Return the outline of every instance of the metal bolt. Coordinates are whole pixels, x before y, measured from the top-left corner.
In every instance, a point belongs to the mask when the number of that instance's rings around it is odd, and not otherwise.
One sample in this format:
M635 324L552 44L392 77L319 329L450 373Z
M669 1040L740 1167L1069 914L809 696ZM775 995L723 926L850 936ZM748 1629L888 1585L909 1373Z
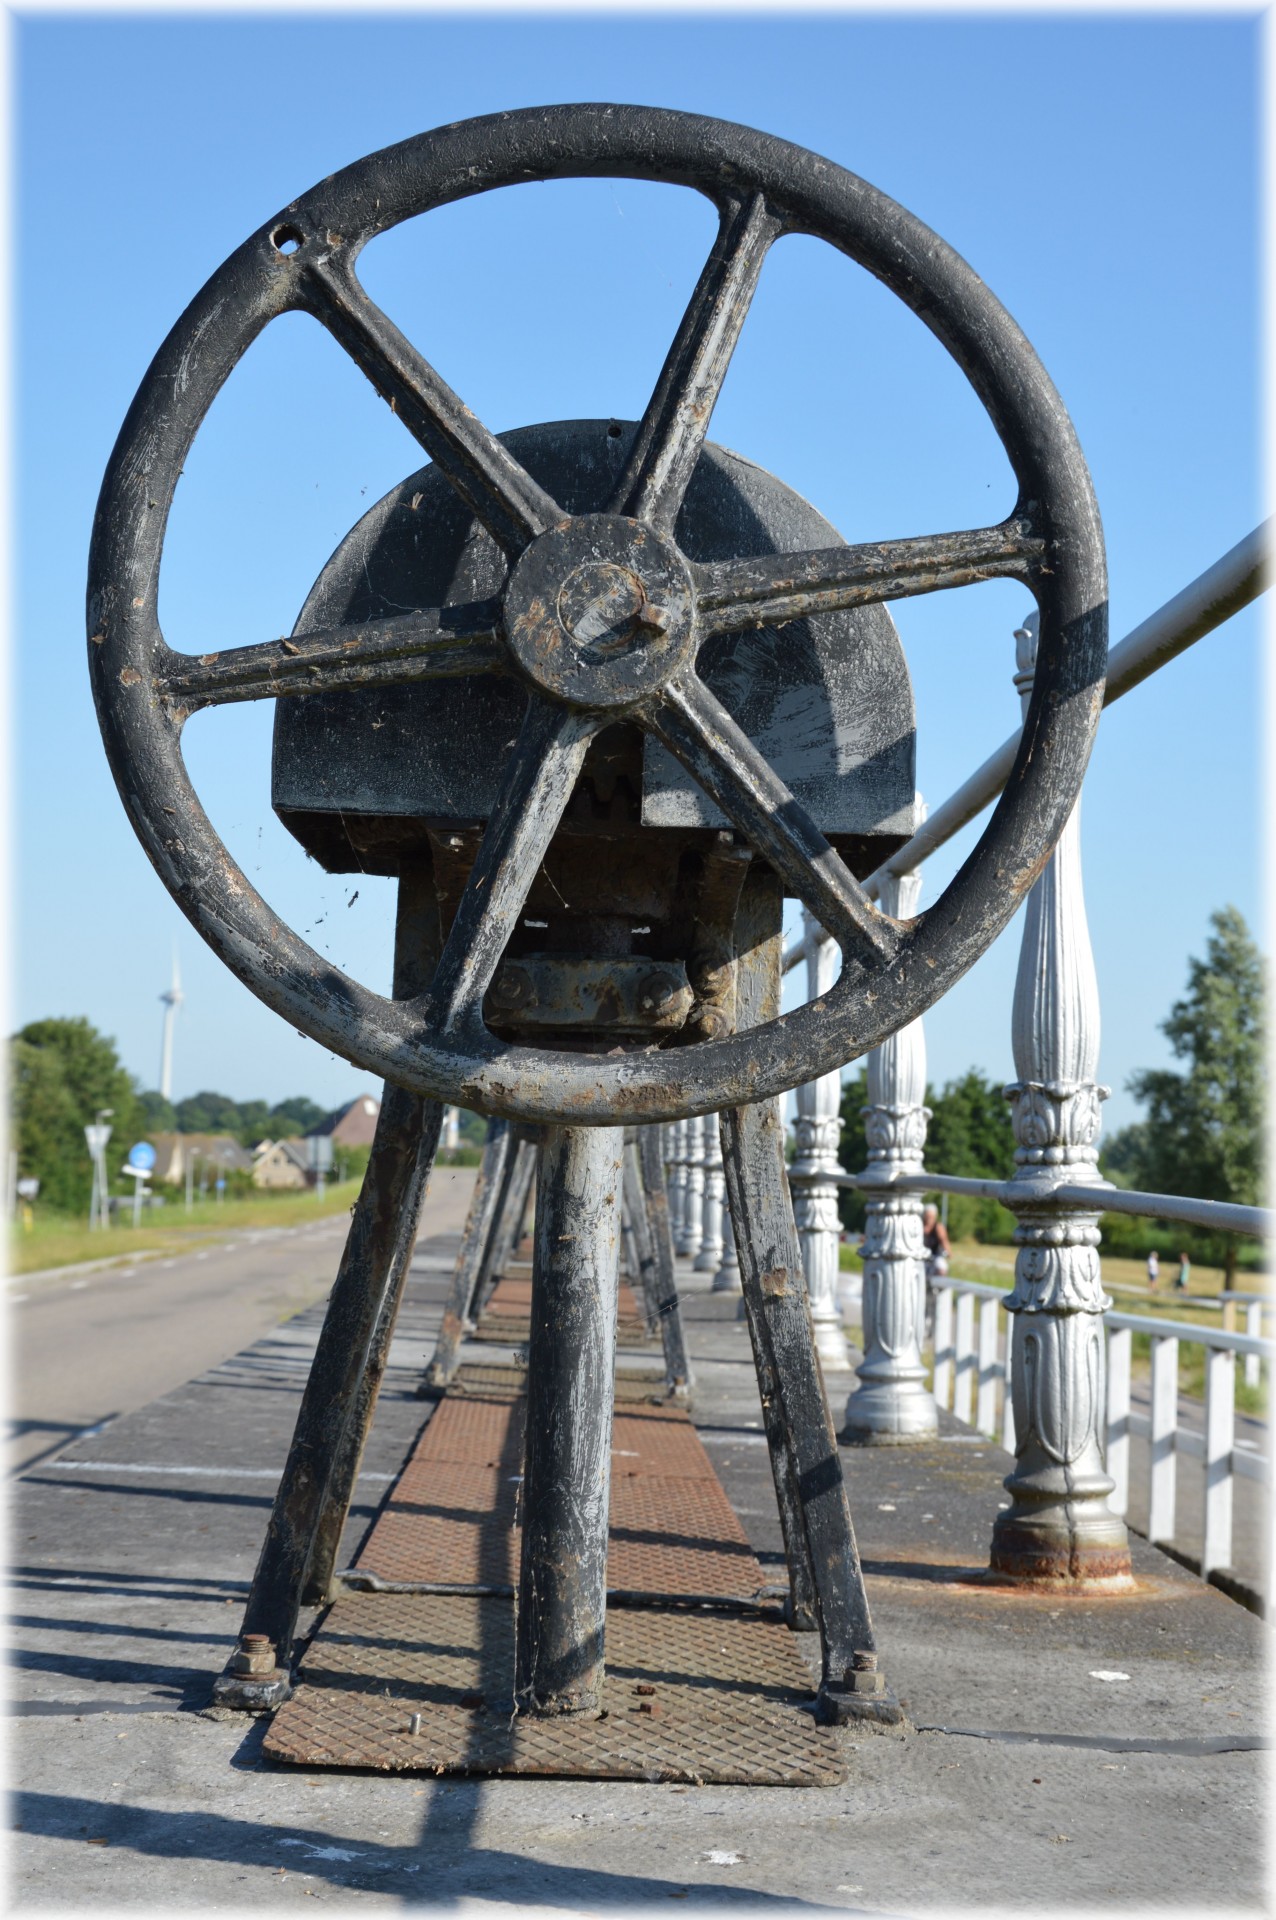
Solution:
M274 1645L267 1635L260 1633L245 1633L240 1636L237 1648L230 1662L231 1670L239 1673L257 1675L274 1673L276 1666L276 1657Z
M667 632L672 621L668 610L645 599L634 618L637 626L656 632Z
M876 1653L869 1651L855 1651L852 1656L852 1665L844 1671L843 1684L845 1690L857 1694L877 1694L885 1691L884 1677L877 1670L878 1663Z
M408 1730L411 1735L417 1735L421 1732L423 1716L420 1712L413 1712L410 1717Z
M489 991L493 1005L502 1009L513 1010L529 1002L532 997L531 981L529 976L523 969L507 964L502 968L493 981Z
M676 992L675 982L668 974L653 973L643 978L638 989L638 1004L643 1011L659 1011L669 1005Z

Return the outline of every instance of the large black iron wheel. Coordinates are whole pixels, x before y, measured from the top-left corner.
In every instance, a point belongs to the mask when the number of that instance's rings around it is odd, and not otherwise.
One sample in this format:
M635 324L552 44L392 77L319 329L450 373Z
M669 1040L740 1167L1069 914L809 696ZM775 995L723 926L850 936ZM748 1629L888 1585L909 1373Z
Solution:
M656 1120L754 1102L843 1065L930 1006L989 946L1040 871L1076 799L1100 710L1106 657L1106 577L1101 529L1084 459L1058 395L1019 329L967 265L919 221L864 181L809 152L740 126L654 109L581 105L469 120L376 153L322 183L253 235L209 280L161 347L128 414L104 481L91 552L88 610L92 679L108 755L126 809L156 869L193 925L248 987L293 1025L358 1064L413 1091L528 1120L577 1124ZM343 345L510 559L499 599L195 657L170 650L157 622L158 571L174 487L202 417L248 344L276 316L306 310ZM675 181L708 196L722 224L648 406L610 512L569 519L363 293L354 261L372 236L433 207L516 182L591 175ZM481 1003L595 732L623 715L660 738L842 947L842 977L821 1001L750 1031L692 1046L607 1058L505 1045L484 1026ZM186 717L216 703L485 672L518 674L532 690L524 726L429 992L405 1003L378 996L346 977L279 921L222 847L190 786L179 746ZM769 246L793 232L819 236L873 272L925 321L973 383L1009 455L1020 493L1009 519L986 529L699 567L684 559L670 533ZM695 671L706 636L997 577L1021 580L1040 606L1041 636L1033 695L1012 777L975 850L937 902L913 921L884 916Z

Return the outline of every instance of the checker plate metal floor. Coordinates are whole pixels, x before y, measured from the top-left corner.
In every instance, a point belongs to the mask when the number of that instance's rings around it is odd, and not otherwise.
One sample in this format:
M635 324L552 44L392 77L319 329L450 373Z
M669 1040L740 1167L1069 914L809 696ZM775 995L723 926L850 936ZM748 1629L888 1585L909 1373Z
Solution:
M472 1338L481 1341L505 1344L525 1343L529 1339L532 1277L510 1272L508 1268L498 1281L481 1312ZM619 1290L616 1344L625 1349L657 1347L660 1341L650 1335L631 1288L622 1281Z
M499 1598L375 1595L344 1596L332 1607L302 1666L297 1692L275 1715L264 1745L267 1757L284 1764L434 1773L521 1774L764 1785L834 1785L847 1777L842 1737L812 1720L812 1682L787 1629L770 1619L614 1608L607 1617L604 1715L511 1719L513 1607ZM412 1713L421 1714L420 1731L410 1732Z
M525 1403L507 1397L447 1396L428 1423L358 1557L358 1569L385 1580L484 1586L514 1585L519 1565L518 1501ZM614 1423L608 1568L608 1586L680 1597L696 1594L748 1599L764 1585L761 1569L689 1418L681 1409L634 1406L619 1414Z
M499 1394L518 1395L526 1389L526 1367L468 1362L459 1366L448 1388L448 1399L463 1396ZM665 1404L668 1398L663 1374L653 1369L617 1367L615 1377L615 1399L617 1403L651 1402Z

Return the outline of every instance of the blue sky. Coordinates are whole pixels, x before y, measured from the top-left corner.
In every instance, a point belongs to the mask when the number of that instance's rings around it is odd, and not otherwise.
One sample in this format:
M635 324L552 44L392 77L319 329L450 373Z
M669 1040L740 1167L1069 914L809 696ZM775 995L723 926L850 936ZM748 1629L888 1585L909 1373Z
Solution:
M187 1000L176 1031L175 1093L348 1098L367 1078L282 1025L224 971L171 904L128 829L102 754L84 666L83 583L92 508L115 433L151 355L190 297L238 241L313 181L375 148L470 114L568 99L642 101L744 121L824 153L898 198L967 257L1025 329L1070 409L1091 466L1107 532L1115 640L1241 537L1259 520L1259 21L1213 16L537 16L35 17L17 21L14 695L16 906L12 1022L82 1012L116 1038L129 1069L154 1084L171 944L177 937ZM488 424L640 412L712 232L707 206L677 188L594 182L514 190L443 210L372 244L361 267L369 288ZM1167 1057L1158 1029L1218 906L1231 901L1259 925L1260 614L1252 609L1106 713L1087 783L1083 819L1088 905L1103 1000L1109 1126L1136 1116L1125 1078ZM849 540L985 524L1011 505L1009 467L975 399L928 332L863 273L815 242L788 241L771 258L710 432L810 497ZM286 632L327 555L366 508L420 462L407 436L317 327L292 315L255 342L196 441L171 523L160 609L171 643L200 650ZM255 705L202 717L187 730L188 763L216 826L271 902L342 966L381 989L388 982L391 886L325 878L269 812L269 708ZM896 612L917 690L919 787L935 805L1017 724L1012 637L1028 598L1004 583L909 602ZM1018 922L926 1021L932 1078L942 1081L972 1065L1010 1079L1010 1004ZM922 904L934 896L973 842L969 832L928 865Z

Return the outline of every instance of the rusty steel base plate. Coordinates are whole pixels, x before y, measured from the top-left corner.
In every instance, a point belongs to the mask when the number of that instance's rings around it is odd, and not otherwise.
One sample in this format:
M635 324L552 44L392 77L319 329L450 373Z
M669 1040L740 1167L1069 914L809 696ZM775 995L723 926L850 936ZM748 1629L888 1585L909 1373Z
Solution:
M666 1610L611 1610L606 1625L607 1672L601 1716L512 1717L513 1603L501 1598L369 1594L343 1597L332 1606L304 1659L296 1693L277 1711L265 1741L265 1755L281 1764L431 1773L516 1774L753 1785L834 1786L846 1778L845 1748L840 1733L814 1723L812 1681L787 1628L768 1619ZM411 1733L412 1715L420 1714L420 1731Z

